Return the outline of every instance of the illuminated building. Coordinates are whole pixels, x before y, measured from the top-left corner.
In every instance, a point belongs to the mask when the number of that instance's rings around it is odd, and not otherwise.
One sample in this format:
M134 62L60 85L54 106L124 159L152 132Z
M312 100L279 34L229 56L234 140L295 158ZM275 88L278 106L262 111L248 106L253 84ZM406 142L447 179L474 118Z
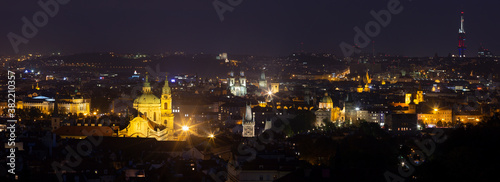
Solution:
M480 122L484 120L483 119L484 116L479 114L473 115L475 114L458 114L460 115L455 115L453 116L453 120L456 121L463 123L470 123L475 124Z
M416 104L418 105L419 103L424 102L424 98L423 91L421 85L419 85L419 87L417 91L415 103Z
M358 87L356 88L356 92L360 93L365 92L370 92L371 88L370 90L370 85L372 81L372 78L370 78L368 71L367 71L365 76L364 76L362 80L364 83L364 88L362 82L361 83L361 79L359 79L359 83ZM357 77L359 78L359 76Z
M370 85L372 80L369 75L367 70L366 75L366 77L364 79L364 84L365 82L364 90L362 91L366 92L370 92L370 88L369 85Z
M240 75L237 79L234 75L234 73L235 72L231 71L228 79L228 83L230 92L235 96L243 96L247 94L247 90L246 85L247 87L246 79L242 70L240 73Z
M242 122L243 130L242 136L245 137L254 137L255 135L255 121L253 116L252 113L250 105L246 105L246 109L244 117Z
M322 109L326 109L326 110L334 108L333 107L333 103L332 98L328 96L328 93L325 93L325 95L322 99L319 104L319 108Z
M55 105L55 108L51 117L51 127L52 131L54 131L60 127L61 125L61 118L59 117L59 113L57 107L57 102Z
M161 121L163 121L163 123L161 123L167 127L167 129L173 130L174 128L174 116L172 110L172 101L171 88L169 87L168 76L165 81L165 83L162 89L161 104Z
M391 106L396 108L401 107L401 109L394 109L393 111L396 113L403 114L401 113L410 114L415 114L416 112L416 106L417 104L413 101L416 101L416 99L414 99L413 94L405 94L405 102L401 103L392 103L390 104Z
M406 93L405 96L405 101L404 103L408 105L409 104L413 101L414 103L418 105L419 103L424 102L424 98L423 91L420 85L419 88L415 91L412 93Z
M427 124L436 125L438 121L445 122L447 123L452 121L452 110L444 109L433 109L430 113L426 113L418 114L418 120L419 120Z
M168 79L165 80L165 84L162 90L162 94L161 99L152 94L150 84L147 75L145 81L143 88L143 94L134 100L134 108L138 110L139 116L132 119L126 128L118 132L118 137L132 137L155 138L159 141L174 140L174 134L173 136L174 126L173 119L171 90L168 84Z
M357 88L357 92L360 93L364 92L363 91L363 87L361 83L361 81Z
M406 95L405 93L405 104L410 104L412 96L412 94L411 93L407 93Z
M38 82L37 83L35 88L33 84L32 86L32 89L40 90L40 88Z
M264 107L262 108L267 107L267 102L263 101L258 101L259 105L258 103L259 107Z
M62 97L57 99L59 111L64 114L70 113L79 115L82 114L89 114L90 112L90 99L86 99L82 96L76 95L77 96L65 97L67 98Z
M42 113L46 114L50 114L54 108L54 105L55 99L44 96L39 96L35 93L31 96L33 97L27 97L22 100L23 101L18 101L16 106L18 110L19 109L25 109L34 108L39 109Z
M279 92L279 85L281 84L277 83L271 83L271 90L273 94L274 94Z
M226 53L222 53L220 54L215 58L219 60L224 60L225 62L229 62L228 59L228 54Z
M357 112L359 109L359 107L356 107L355 104L351 98L352 97L348 94L346 99L344 102L344 107L342 112L341 110L341 120L342 120L349 123L350 124L352 124L352 122L357 120Z
M62 96L57 99L58 104L57 105L60 114L69 114L69 113L78 115L83 114L90 114L90 104L91 100L87 99L80 95L76 95L74 96L66 96L68 97ZM35 108L39 109L42 113L46 114L50 114L54 110L56 99L43 96L40 96L36 93L28 95L30 96L25 98L21 101L17 102L16 109L24 109Z
M319 126L323 125L325 121L327 122L331 122L331 112L333 111L324 109L320 109L316 111L315 110L316 121L315 125L318 126Z
M340 118L341 113L340 108L336 107L333 107L333 103L332 98L327 94L329 93L325 93L325 96L323 97L319 103L319 108L316 112L315 110L316 120L316 125L319 126L326 120L327 122L336 121Z
M356 113L357 120L363 120L367 122L371 122L379 124L382 126L385 124L385 116L386 116L388 112L383 110L357 110Z
M259 88L262 90L267 90L268 88L267 80L266 79L265 73L266 72L262 71L259 81Z
M145 117L154 122L157 123L160 121L161 115L161 100L152 93L149 81L148 80L148 76L146 76L144 85L142 90L143 94L136 98L133 103L133 107L140 113L142 113Z

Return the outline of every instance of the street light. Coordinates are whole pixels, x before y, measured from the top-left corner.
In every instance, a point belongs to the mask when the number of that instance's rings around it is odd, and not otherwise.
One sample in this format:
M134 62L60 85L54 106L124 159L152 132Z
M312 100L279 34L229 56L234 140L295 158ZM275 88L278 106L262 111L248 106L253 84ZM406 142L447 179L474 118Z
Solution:
M266 100L271 101L273 100L273 93L272 89L268 89L268 90L265 95L267 96L266 99Z
M189 129L189 127L187 126L182 126L182 130L184 131L188 131Z

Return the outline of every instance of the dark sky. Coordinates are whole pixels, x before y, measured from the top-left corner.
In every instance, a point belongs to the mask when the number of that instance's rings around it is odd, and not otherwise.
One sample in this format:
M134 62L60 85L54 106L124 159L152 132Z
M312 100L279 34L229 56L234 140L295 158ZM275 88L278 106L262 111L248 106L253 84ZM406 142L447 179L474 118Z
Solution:
M34 38L29 39L29 43L19 45L20 53L51 52L73 53L106 51L125 52L141 52L154 53L166 51L176 51L216 53L225 52L232 54L275 55L286 55L301 49L300 42L304 43L303 50L313 52L327 52L341 55L339 44L343 41L353 45L354 26L364 27L372 18L369 11L387 9L388 0L245 0L232 11L224 14L225 20L221 22L212 4L213 0L73 0L65 5L61 5L57 16L49 18L47 26L41 27ZM452 53L456 53L457 37L459 26L459 11L465 11L468 52L469 56L476 53L481 42L494 53L500 53L500 29L499 18L500 0L400 0L404 9L399 15L393 15L391 23L374 38L376 52L381 52L411 56L431 56L437 53L442 56ZM10 32L21 34L22 16L32 19L34 12L42 10L35 0L0 1L0 14L1 20L0 33L3 37L0 42L0 54L13 54L14 52L6 35ZM371 52L372 44L365 51ZM228 0L219 0L226 4Z

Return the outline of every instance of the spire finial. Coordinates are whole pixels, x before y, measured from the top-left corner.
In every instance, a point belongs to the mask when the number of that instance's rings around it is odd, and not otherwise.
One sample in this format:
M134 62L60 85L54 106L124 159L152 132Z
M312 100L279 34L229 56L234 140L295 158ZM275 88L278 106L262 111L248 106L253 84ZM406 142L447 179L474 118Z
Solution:
M168 72L166 72L165 81L165 86L163 87L168 87L169 85Z
M461 27L459 31L459 33L465 33L464 26L464 13L462 10L461 15Z

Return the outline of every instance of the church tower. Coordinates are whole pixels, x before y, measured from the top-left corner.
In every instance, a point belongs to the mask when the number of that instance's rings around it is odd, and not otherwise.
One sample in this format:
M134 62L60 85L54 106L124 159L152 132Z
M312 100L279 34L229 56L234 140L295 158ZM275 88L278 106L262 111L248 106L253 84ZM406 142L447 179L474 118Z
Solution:
M409 105L408 107L408 111L405 113L410 114L415 114L416 112L416 105L418 105L414 102L415 98L414 100L415 97L414 96L410 94L410 103L407 105Z
M423 90L421 84L419 84L419 88L418 88L416 96L417 98L416 97L416 102L414 103L418 104L422 102L424 102Z
M163 122L162 124L166 126L168 130L173 130L174 124L173 126L174 120L173 122L174 116L172 112L172 101L171 88L169 87L168 76L165 80L165 83L162 89L161 102L161 118Z
M61 118L59 116L57 100L57 97L56 100L54 104L54 107L51 119L51 123L52 131L54 131L60 127L61 125Z
M370 77L368 73L368 70L366 73L366 77L364 78L365 86L363 91L366 92L370 92L370 89L369 84L371 84L372 79Z
M243 127L243 131L242 136L245 137L254 137L255 135L255 122L252 113L250 105L246 105L246 109L244 117L242 123Z
M266 90L267 92L268 86L266 78L265 73L266 72L262 71L259 82L259 88L262 90Z
M232 71L231 70L228 80L228 88L231 93L235 96L239 96L239 97L243 96L247 94L247 90L246 85L247 87L247 81L243 71L240 72L240 77L239 75L238 79L234 76L234 72Z
M145 82L143 86L143 93L146 94L150 94L151 92L151 88L150 84L148 80L148 75L146 75L145 80Z
M405 104L410 104L412 102L412 98L413 94L409 92L407 93L405 93Z
M234 73L232 70L229 75L228 81L229 83L228 82L229 87L234 87L235 83L235 80Z
M244 73L242 70L240 73L240 78L239 78L241 86L246 88L246 76L245 78Z
M358 93L362 93L363 91L363 87L361 81L360 79L359 84L356 90L357 90Z
M158 97L153 94L148 78L146 74L145 81L143 88L143 92L141 96L137 97L134 101L133 105L135 109L139 112L141 116L145 118L158 124L161 124L161 116L160 111L161 113L160 104L161 106L160 100Z

